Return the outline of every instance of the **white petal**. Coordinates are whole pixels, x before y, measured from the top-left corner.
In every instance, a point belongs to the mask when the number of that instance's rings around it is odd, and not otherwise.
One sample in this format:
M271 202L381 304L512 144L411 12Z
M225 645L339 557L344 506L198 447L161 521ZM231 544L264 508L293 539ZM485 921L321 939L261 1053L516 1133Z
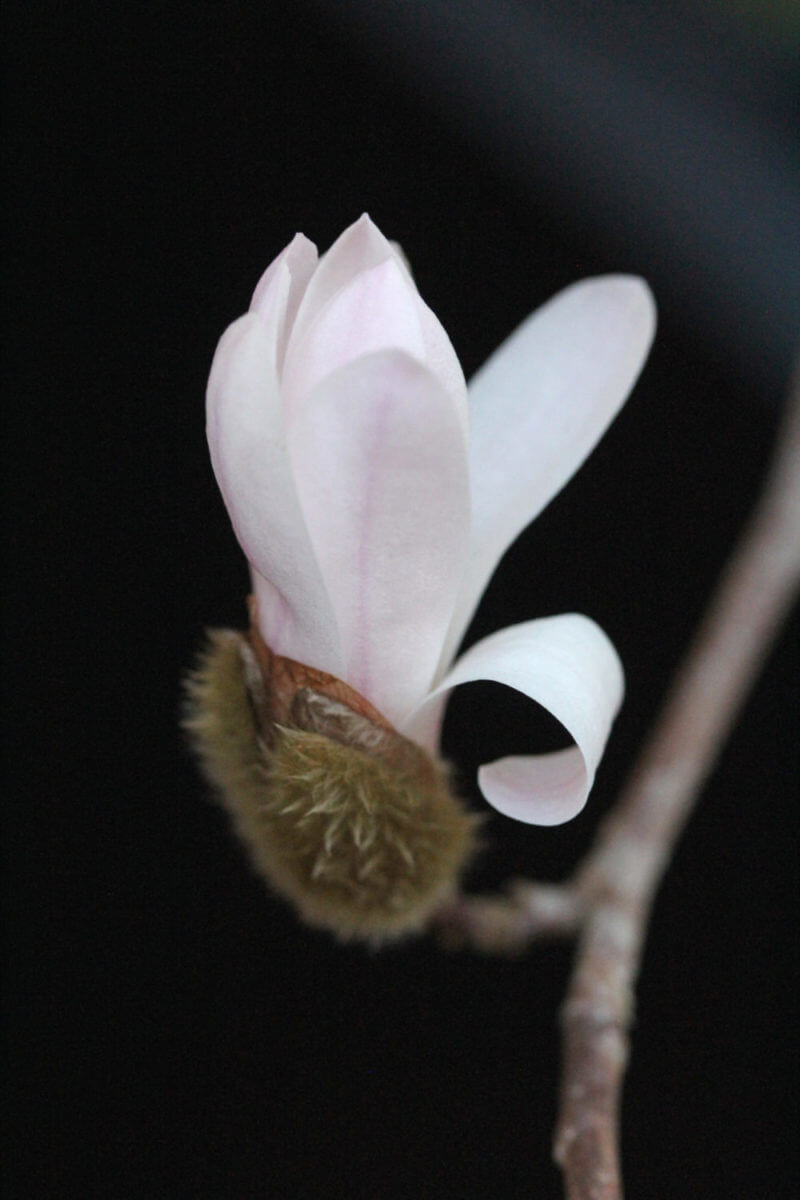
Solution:
M371 268L361 271L326 304L306 328L300 342L294 341L287 355L282 380L282 389L287 425L291 425L299 409L316 386L330 374L350 361L380 350L398 349L423 362L425 349L413 295L406 273L392 257Z
M426 369L409 356L393 350L356 360L325 379L303 406L290 430L290 449L301 503L337 618L345 665L344 678L395 723L422 698L431 682L461 575L468 534L468 487L465 446L454 405Z
M212 366L207 390L207 431L213 467L239 542L254 569L261 633L275 651L339 676L342 664L335 618L302 516L287 451L275 365L275 340L258 313L248 313L229 327L219 343Z
M394 256L389 244L368 216L364 214L343 232L326 253L321 256L318 266L303 297L294 324L291 340L295 348L301 344L306 332L311 324L336 293L353 281L362 272L376 266Z
M481 767L477 780L485 797L499 812L524 822L545 825L558 824L575 816L583 808L623 693L623 673L616 651L600 628L585 616L569 614L522 623L498 632L475 644L460 658L433 693L404 723L401 732L431 748L436 744L444 696L457 684L485 680L506 684L539 703L560 721L577 745L554 754L505 758Z
M397 241L390 239L388 243L397 260L413 281L413 272L410 263L401 246Z
M466 384L460 362L445 329L434 313L422 299L414 283L417 314L425 345L425 363L454 399L463 427L465 437L468 437L469 419ZM397 261L414 284L413 276L410 264L399 244L391 240L389 245Z
M650 347L655 325L655 310L650 291L641 279L623 276L610 276L587 280L566 289L527 319L487 362L470 384L470 469L472 504L472 527L469 560L439 671L445 670L501 557L514 539L527 526L578 469L618 411L637 378Z
M250 312L257 312L272 331L276 341L276 359L279 371L282 364L287 340L304 293L317 265L317 248L302 234L298 233L266 270L259 281L251 299Z
M460 364L447 334L433 312L420 297L407 263L399 248L389 242L365 213L343 232L321 259L301 302L287 349L287 359L303 362L306 352L306 341L315 323L337 294L350 285L361 274L388 262L401 266L408 293L407 302L414 307L422 343L412 351L428 367L451 397L466 435L468 420L465 380ZM388 324L384 334L378 345L409 349L400 329L393 335ZM299 386L296 380L291 389L297 395Z

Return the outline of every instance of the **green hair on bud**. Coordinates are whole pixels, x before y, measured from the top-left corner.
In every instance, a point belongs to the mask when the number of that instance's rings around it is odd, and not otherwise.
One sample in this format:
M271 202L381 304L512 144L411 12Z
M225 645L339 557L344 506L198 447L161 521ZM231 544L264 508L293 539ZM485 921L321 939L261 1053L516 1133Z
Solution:
M438 905L453 891L474 847L477 819L462 808L450 789L446 768L396 731L380 726L335 697L301 685L294 693L287 720L264 726L255 707L252 684L253 661L243 634L212 630L197 668L187 683L188 704L185 722L205 772L231 816L257 870L275 891L293 904L305 922L331 930L342 939L363 938L377 943L421 929Z

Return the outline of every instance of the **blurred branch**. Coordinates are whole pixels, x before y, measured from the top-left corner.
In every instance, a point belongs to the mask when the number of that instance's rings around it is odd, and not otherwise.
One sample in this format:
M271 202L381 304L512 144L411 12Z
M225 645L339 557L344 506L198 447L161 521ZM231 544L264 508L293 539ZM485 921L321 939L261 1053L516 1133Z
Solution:
M628 1055L633 998L652 901L679 836L795 596L800 575L800 374L796 376L776 456L760 501L725 572L698 633L675 680L660 717L625 790L599 830L593 846L570 880L560 886L516 884L507 898L461 897L450 902L439 918L442 930L485 951L517 951L541 935L579 935L574 969L561 1014L565 1055L554 1154L564 1173L568 1200L619 1200L621 1189L618 1125L622 1082Z
M795 214L800 207L800 181L796 166L792 43L754 37L752 26L735 20L733 7L676 0L670 5L619 0L600 5L528 4L515 0L475 0L461 5L441 0L303 0L309 9L395 88L403 88L422 114L435 112L473 152L522 185L538 203L545 196L551 211L587 232L611 267L641 271L692 341L704 337L720 360L748 378L768 396L776 396L793 352L800 311L800 276Z
M522 952L535 939L570 936L578 932L585 914L585 906L582 896L572 884L560 885L539 884L520 880L510 885L505 896L478 896L458 895L441 907L436 915L436 929L449 948L458 948L466 945L486 953L511 955Z

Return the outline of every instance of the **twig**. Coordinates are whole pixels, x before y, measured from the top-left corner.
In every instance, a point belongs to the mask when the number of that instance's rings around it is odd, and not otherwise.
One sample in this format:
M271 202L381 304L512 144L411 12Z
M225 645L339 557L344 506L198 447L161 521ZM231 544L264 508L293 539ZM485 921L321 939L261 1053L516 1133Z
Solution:
M782 436L761 500L728 566L628 786L598 832L595 843L571 879L560 887L543 889L560 896L562 920L546 924L538 916L540 886L528 884L532 908L521 915L518 899L459 898L450 903L448 922L484 949L507 950L509 927L514 950L542 933L579 933L574 971L561 1013L564 1045L563 1071L554 1152L564 1174L568 1200L620 1200L622 1195L618 1143L618 1120L636 978L653 897L683 827L795 595L800 575L800 376L794 382ZM491 943L495 928L506 934Z
M653 897L682 829L794 597L800 575L800 380L796 380L776 458L759 504L731 560L629 785L599 832L596 842L574 880L587 902L587 914L578 943L574 972L562 1010L564 1059L555 1155L564 1172L568 1200L617 1200L622 1195L618 1145L618 1116L636 977Z
M511 955L522 952L534 940L552 937L574 936L578 931L585 913L585 903L576 889L570 885L553 885L516 881L508 890L506 896L474 896L458 895L441 907L435 916L439 933L450 949L466 945L486 953Z

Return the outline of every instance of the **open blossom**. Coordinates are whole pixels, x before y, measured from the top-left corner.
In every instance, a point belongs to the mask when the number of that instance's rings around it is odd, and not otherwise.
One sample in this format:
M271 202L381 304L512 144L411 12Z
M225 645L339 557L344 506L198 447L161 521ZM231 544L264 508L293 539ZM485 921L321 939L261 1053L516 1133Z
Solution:
M447 697L456 685L482 679L506 684L547 708L571 735L575 746L553 754L506 757L480 768L478 785L498 811L527 822L555 824L573 817L585 802L624 688L620 662L606 635L588 617L572 614L528 620L491 635L454 657L483 591L506 549L579 467L624 401L644 362L654 330L654 307L646 284L635 278L609 275L570 286L529 318L488 361L468 388L450 342L438 320L421 299L400 253L365 215L344 232L324 256L300 233L265 271L247 312L226 331L217 349L208 386L208 434L214 470L242 548L250 563L259 633L272 652L343 680L403 735L434 753Z

